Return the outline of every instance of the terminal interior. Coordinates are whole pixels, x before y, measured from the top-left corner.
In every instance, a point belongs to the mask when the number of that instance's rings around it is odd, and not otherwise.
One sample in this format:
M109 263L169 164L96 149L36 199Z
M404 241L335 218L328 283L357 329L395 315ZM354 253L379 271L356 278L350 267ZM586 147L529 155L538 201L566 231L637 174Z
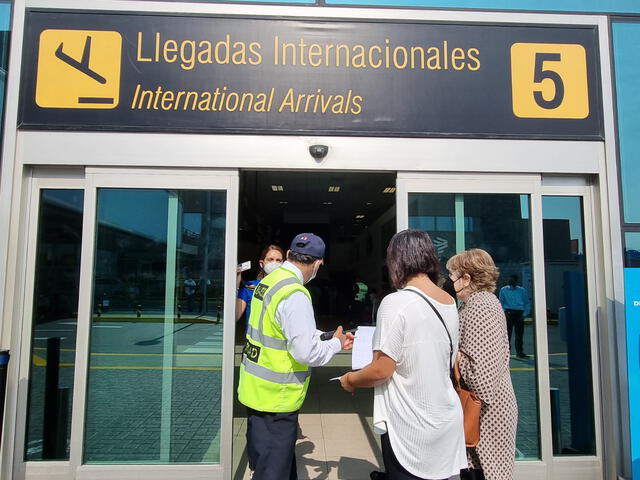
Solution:
M342 325L345 329L374 324L376 306L389 289L385 260L386 246L396 230L395 173L344 173L249 171L241 173L239 214L238 263L251 260L253 268L242 275L244 280L255 279L260 253L269 244L279 245L285 252L296 233L309 232L322 236L326 244L325 261L316 278L307 285L312 296L317 328L326 332ZM301 411L299 439L297 447L299 478L368 478L371 471L379 468L381 454L377 437L372 429L373 390L362 390L351 396L329 379L350 370L351 356L348 351L334 357L326 366L314 369L308 394ZM234 417L234 466L236 479L247 478L247 459L245 449L246 421L244 407L236 402ZM236 366L239 362L244 336L245 318L236 323Z

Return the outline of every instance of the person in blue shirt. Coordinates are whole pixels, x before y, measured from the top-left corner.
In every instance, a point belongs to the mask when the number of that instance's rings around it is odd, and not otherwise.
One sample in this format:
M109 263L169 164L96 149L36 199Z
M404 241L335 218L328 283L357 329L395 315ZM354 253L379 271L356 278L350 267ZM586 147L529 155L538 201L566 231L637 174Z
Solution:
M262 251L259 262L260 269L256 280L242 282L241 273L238 271L237 278L236 318L237 322L244 314L245 318L245 332L250 315L250 309L251 301L255 287L259 284L260 280L273 271L282 265L284 258L284 251L279 247L275 245L269 245Z
M524 322L524 318L530 314L530 302L529 297L525 289L518 285L518 279L517 275L511 275L508 280L508 284L500 289L499 295L499 299L505 312L509 342L511 346L511 340L512 332L515 328L515 346L518 358L528 358L528 355L524 353L523 346Z

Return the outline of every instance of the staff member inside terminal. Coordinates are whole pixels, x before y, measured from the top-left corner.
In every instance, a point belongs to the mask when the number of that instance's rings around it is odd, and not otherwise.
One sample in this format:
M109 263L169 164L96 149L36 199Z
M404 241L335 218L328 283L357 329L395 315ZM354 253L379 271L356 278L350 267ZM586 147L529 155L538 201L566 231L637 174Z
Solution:
M247 447L250 468L253 472L253 480L297 480L295 453L298 425L298 414L306 395L310 378L310 367L325 365L341 349L352 349L354 336L350 333L344 334L341 326L337 328L331 340L323 342L316 333L316 326L310 292L303 286L314 278L323 261L326 246L321 238L311 233L303 233L294 237L287 255L287 260L282 266L263 278L254 290L245 347L240 368L238 399L248 410Z
M515 346L518 358L528 358L528 356L524 351L523 339L524 335L524 318L530 314L531 307L528 295L525 289L518 285L518 275L511 275L508 280L508 284L500 289L499 294L499 299L505 312L509 344L511 344L512 332L515 328Z

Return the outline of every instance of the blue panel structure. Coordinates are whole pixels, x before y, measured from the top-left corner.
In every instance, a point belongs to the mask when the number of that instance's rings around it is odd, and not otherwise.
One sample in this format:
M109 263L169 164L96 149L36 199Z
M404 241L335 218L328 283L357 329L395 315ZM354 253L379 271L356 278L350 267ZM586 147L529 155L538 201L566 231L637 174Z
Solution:
M631 444L632 478L636 480L640 479L640 411L637 407L640 403L640 268L625 268L624 274L625 282L625 298L626 320L628 376L630 427Z

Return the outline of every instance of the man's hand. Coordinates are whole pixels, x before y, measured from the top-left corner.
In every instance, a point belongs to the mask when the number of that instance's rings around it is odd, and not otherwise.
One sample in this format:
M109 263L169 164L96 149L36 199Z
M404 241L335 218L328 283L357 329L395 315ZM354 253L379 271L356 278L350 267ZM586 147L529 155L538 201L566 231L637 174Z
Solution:
M349 376L351 372L347 372L347 373L340 377L340 382L343 389L348 392L353 394L355 391L355 387L353 387L349 381Z
M353 346L354 337L353 333L348 332L344 334L342 326L338 326L334 333L333 338L338 338L340 341L342 349L346 350L350 350Z

